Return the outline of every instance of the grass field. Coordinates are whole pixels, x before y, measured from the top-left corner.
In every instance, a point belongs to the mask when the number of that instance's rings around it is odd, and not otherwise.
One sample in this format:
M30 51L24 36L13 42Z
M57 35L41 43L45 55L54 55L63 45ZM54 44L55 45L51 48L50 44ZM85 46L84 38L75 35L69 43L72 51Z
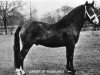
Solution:
M66 59L66 52L65 47L53 48L49 48L41 46L37 46L33 45L28 54L26 58L25 59L24 65L25 67L24 66L26 73L27 71L27 75L64 75L63 72L64 69L65 71ZM89 32L81 32L79 40L77 44L76 45L75 51L74 54L74 66L76 70L77 70L76 75L100 75L100 31L98 31L94 32L94 35L90 35L92 34L91 31L87 31ZM0 35L0 75L15 75L14 72L14 66L13 59L14 61L13 54L13 34L12 36L10 35ZM44 71L45 69L45 74L44 72L42 73L39 71Z

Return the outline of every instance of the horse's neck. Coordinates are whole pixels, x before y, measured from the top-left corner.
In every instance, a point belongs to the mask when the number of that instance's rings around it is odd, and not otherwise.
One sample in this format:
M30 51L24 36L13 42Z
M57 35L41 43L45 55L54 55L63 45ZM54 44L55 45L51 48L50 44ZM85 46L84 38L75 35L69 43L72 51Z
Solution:
M61 29L62 28L69 27L73 25L75 28L76 26L76 29L80 31L83 26L85 22L85 16L84 18L85 12L84 6L80 6L79 8L75 9L70 13L67 15L56 24L56 27ZM78 11L75 11L76 10Z
M80 31L84 24L86 20L84 14L85 16L85 11L82 12L81 10L77 15L77 17L76 15L73 19L73 23L72 24L75 28L76 26L76 30L77 29Z

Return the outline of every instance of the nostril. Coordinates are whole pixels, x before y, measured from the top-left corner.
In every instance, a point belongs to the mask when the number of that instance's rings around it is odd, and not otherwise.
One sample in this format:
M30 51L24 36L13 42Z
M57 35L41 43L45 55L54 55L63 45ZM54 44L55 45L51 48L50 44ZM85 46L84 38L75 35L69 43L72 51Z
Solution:
M98 24L97 21L92 22L95 24Z
M98 22L95 23L98 24Z
M99 23L98 19L97 21L93 20L93 23L98 24L99 24Z
M95 24L98 24L100 22L96 21Z
M96 21L96 24L99 24L99 21Z

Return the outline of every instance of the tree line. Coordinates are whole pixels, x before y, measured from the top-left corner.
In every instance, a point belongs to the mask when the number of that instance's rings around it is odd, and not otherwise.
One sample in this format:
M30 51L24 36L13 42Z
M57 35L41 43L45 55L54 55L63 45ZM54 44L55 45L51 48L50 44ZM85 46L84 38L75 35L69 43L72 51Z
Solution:
M38 11L37 9L32 7L31 4L31 3L27 6L27 3L25 3L20 0L16 1L11 1L13 2L5 1L0 1L0 28L1 26L0 31L3 30L4 30L6 35L8 34L8 28L7 30L8 25L10 27L9 30L11 33L12 34L13 34L14 28L15 26L20 25L21 25L27 21L40 21L51 24L54 23L55 23L60 20L63 16L67 15L73 8L66 5L64 5L60 8L56 9L55 12L45 12L40 19L37 15L37 11ZM29 7L28 8L29 10L28 14L27 11L26 12L27 14L22 14L25 13L25 12L22 12L25 10L24 7L25 6ZM100 13L100 7L97 11L96 9L98 16ZM88 22L87 21L84 27L87 27ZM28 19L27 17L28 15Z

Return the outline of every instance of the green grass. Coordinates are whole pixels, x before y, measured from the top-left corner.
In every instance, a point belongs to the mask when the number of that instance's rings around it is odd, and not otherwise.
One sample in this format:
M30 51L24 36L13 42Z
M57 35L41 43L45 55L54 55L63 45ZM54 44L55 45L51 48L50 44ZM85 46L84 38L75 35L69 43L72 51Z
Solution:
M76 70L77 70L76 75L99 75L100 73L100 31L96 31L94 34L96 35L90 35L92 34L91 31L89 32L81 32L79 40L77 44L76 45L74 55L74 66ZM43 71L44 70L52 70L52 71L56 70L56 71L58 70L63 71L65 69L66 63L66 52L65 47L53 48L49 48L41 46L37 46L33 45L25 59L24 64L25 68L24 66L26 73L27 71L28 75L64 75L61 73L42 73L36 74L38 73L32 73L31 71L39 70ZM13 36L9 35L0 35L0 75L14 75L14 66L13 59L14 61L13 54Z

